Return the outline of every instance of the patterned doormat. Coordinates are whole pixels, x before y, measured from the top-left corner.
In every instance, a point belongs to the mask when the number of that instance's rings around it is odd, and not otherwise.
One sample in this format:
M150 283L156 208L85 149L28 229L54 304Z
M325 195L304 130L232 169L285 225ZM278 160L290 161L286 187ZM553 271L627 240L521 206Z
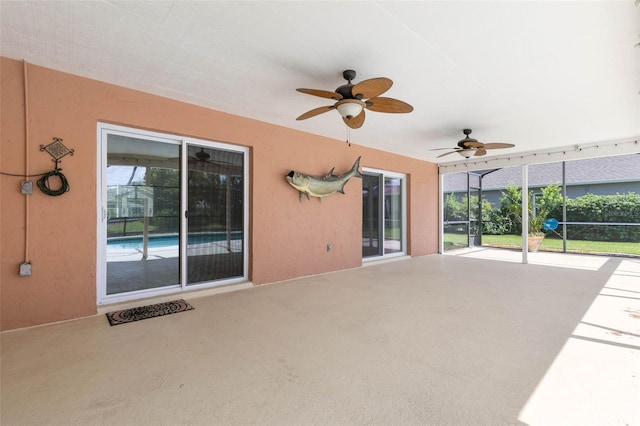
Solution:
M194 307L184 300L182 299L162 303L132 308L123 310L108 312L106 316L111 326L132 322L155 317L177 313L194 309Z

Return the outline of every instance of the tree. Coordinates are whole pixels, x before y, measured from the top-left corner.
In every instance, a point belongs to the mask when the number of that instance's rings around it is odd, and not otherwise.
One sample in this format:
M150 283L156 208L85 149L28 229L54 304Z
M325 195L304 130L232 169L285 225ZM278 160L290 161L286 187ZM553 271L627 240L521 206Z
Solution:
M466 220L468 216L468 210L466 196L466 194L462 200L459 200L455 193L450 193L446 195L444 203L444 215L445 221L456 220Z

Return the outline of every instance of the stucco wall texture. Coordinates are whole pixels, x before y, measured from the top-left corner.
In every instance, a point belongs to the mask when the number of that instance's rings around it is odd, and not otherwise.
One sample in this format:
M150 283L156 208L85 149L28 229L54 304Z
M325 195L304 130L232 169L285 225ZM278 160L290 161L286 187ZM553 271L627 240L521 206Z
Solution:
M362 198L360 179L351 179L345 188L345 195L337 194L324 199L298 200L298 194L283 178L291 169L322 176L333 167L338 171L348 170L358 156L362 156L361 166L407 174L407 252L414 257L437 252L438 208L438 176L435 164L346 143L101 82L6 58L0 58L1 91L0 172L17 174L46 172L53 169L52 158L38 147L51 143L53 137L61 138L66 146L75 150L74 155L64 157L60 166L70 185L70 191L61 196L47 196L36 188L30 196L20 194L20 177L0 175L0 267L1 331L93 315L97 312L96 300L98 155L97 124L102 122L250 147L250 205L249 280L256 285L362 266L361 247ZM28 277L19 277L19 264L30 261L34 272ZM327 253L326 244L332 244L332 251Z

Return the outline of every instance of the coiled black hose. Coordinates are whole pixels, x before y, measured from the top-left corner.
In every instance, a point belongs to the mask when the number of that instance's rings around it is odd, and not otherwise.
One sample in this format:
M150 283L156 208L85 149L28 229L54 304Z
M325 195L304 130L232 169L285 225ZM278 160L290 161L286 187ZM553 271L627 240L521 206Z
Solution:
M56 169L43 175L37 182L38 187L44 194L52 196L58 196L63 194L69 191L70 187L68 182L65 176L56 168ZM61 185L59 189L52 189L49 185L49 178L53 176L57 176L60 180Z

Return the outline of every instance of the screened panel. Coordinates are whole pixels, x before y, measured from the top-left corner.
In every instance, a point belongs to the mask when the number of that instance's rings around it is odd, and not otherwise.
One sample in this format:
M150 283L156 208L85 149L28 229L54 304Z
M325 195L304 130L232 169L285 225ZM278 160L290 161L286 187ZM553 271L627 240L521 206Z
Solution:
M379 256L383 254L382 250L383 246L380 240L383 233L381 229L382 222L380 220L380 204L379 191L381 179L380 175L374 175L364 173L362 179L363 212L362 225L362 257Z
M242 153L198 146L188 146L187 194L188 212L187 227L188 231L187 246L187 284L189 285L243 275L243 213L244 183L243 179L244 167Z
M402 241L402 201L401 178L396 178L384 177L384 184L385 197L384 202L385 216L384 227L384 254L403 252Z

